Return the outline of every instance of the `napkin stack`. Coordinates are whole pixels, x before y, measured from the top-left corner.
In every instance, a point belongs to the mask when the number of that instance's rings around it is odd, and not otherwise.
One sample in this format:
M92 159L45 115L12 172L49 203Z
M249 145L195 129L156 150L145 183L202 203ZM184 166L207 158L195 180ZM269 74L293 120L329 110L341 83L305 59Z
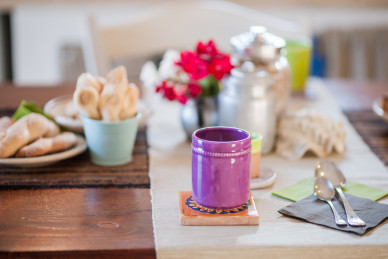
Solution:
M312 194L312 188L314 180L309 178L275 192L273 194L280 197L292 200L297 202L280 209L279 212L284 215L331 228L354 233L360 235L375 227L388 217L388 205L379 203L373 201L383 197L388 194L388 191L386 191L361 184L355 183L347 183L348 188L345 191L345 195L353 209L361 219L366 222L366 226L362 227L340 226L335 224L333 213L327 203L319 200ZM343 219L346 219L346 214L342 204L338 199L333 199L333 204Z

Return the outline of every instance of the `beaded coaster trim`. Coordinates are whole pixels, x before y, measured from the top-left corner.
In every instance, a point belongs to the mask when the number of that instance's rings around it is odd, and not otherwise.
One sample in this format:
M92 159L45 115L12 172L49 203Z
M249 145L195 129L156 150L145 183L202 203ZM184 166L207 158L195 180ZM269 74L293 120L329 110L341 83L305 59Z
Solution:
M236 208L228 209L218 209L208 208L203 206L199 204L195 201L193 200L192 196L191 196L186 199L185 203L188 207L192 209L203 213L212 214L231 214L240 212L245 210L248 209L248 204L249 206L250 202L249 200L244 204Z

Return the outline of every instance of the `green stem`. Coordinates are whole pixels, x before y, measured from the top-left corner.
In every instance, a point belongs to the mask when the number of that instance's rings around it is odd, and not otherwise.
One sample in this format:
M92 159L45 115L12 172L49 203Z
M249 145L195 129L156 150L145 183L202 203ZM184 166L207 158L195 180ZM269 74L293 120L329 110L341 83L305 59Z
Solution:
M212 76L214 75L208 75L208 76L204 78L199 81L199 85L201 86L202 90L201 96L213 96L217 95L220 89L219 88L219 84L217 80Z

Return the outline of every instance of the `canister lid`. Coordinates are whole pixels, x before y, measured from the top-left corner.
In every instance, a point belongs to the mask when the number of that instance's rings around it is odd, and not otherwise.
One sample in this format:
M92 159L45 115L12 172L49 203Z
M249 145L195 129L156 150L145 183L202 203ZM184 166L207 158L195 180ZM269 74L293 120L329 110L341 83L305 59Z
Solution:
M282 49L286 44L284 39L268 32L265 27L261 26L252 26L249 31L231 38L230 42L233 47L238 59L240 60L250 60L256 63L266 63L271 61L277 58L280 54Z
M256 132L249 132L251 136L251 144L252 148L251 153L257 153L261 152L262 136L262 135Z

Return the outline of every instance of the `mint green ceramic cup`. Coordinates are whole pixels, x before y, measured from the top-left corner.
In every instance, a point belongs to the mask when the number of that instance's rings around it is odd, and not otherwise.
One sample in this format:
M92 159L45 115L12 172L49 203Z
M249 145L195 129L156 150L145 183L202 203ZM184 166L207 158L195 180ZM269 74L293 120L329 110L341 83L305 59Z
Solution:
M132 160L132 155L138 128L138 119L142 116L138 113L135 117L125 120L117 122L106 122L92 119L81 116L83 122L84 132L91 157L91 161L97 165L110 166L116 166L128 163Z

